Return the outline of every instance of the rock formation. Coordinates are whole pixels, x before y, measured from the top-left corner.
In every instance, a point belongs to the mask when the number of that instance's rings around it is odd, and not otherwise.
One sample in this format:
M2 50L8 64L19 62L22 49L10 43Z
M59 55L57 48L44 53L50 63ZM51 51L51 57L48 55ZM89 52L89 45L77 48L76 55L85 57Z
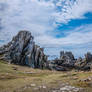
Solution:
M85 58L78 57L80 58L76 59L75 59L73 54L71 53L73 52L67 52L61 51L60 54L60 58L56 59L52 61L50 61L49 68L52 70L63 71L72 70L70 69L75 69L85 71L89 71L92 67L92 54L88 52L89 53L85 54Z
M74 67L75 61L74 54L73 56L72 52L67 52L61 51L60 54L60 58L58 59L54 59L56 60L51 61L49 65L50 69L55 70L61 71L65 71L69 70Z
M61 60L63 65L72 66L74 66L75 61L74 54L73 56L72 52L67 52L61 51L60 54L60 60Z
M31 67L34 68L41 68L41 69L45 67L46 67L47 56L44 54L44 52L43 48L38 47L40 46L35 45L35 42L33 41L33 37L30 32L26 31L20 31L17 36L13 37L12 41L8 43L8 44L1 47L0 48L0 55L2 55L4 56L0 59L3 59L11 63L22 65L26 65Z
M60 58L54 59L56 60L49 61L48 62L47 57L44 53L44 49L37 45L35 45L34 39L30 32L28 31L21 31L14 37L13 37L12 41L8 43L8 44L1 47L0 48L0 59L2 59L9 62L10 63L12 63L20 65L24 65L29 66L33 68L39 68L41 69L46 68L52 70L63 71L72 70L70 69L85 70L90 70L92 67L92 55L89 51L86 55L85 53L85 58L81 58L81 56L79 59L75 59L73 54L71 53L73 52L67 52L61 51L60 54Z
M86 55L85 53L85 58L82 59L80 56L80 58L76 60L75 67L79 68L81 70L90 70L92 67L92 54L89 52L88 51Z

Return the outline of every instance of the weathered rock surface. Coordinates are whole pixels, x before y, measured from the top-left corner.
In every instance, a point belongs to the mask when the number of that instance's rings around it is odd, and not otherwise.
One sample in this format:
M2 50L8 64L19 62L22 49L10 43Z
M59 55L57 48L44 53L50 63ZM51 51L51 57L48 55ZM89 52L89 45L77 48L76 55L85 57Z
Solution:
M74 66L75 61L74 54L73 56L72 52L67 52L61 51L60 54L60 60L61 60L63 65L72 66Z
M65 71L69 70L74 67L75 61L74 54L73 56L72 52L67 52L61 51L60 54L60 58L58 59L53 60L49 65L50 69L60 71Z
M56 59L50 62L49 67L51 70L63 71L72 70L70 69L75 69L84 71L88 71L92 69L92 55L89 51L86 55L85 53L85 58L78 57L80 58L76 59L75 59L73 54L71 53L73 52L67 52L61 51L60 54L60 58L58 59Z
M13 37L12 41L8 43L8 44L1 47L0 48L0 55L4 54L3 55L2 59L3 59L11 63L22 65L27 65L33 68L42 68L46 67L47 56L44 54L44 52L43 48L38 47L40 46L35 45L35 42L33 41L33 37L30 32L26 31L20 31L17 36Z
M80 56L80 58L76 60L75 67L79 68L81 70L90 70L92 67L92 54L89 52L88 51L86 55L85 53L85 58L82 59Z

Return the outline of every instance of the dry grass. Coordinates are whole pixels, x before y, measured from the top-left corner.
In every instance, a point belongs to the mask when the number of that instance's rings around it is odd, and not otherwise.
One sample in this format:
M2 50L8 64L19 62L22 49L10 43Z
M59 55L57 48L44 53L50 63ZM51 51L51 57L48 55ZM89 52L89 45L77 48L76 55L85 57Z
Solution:
M59 72L46 70L32 69L28 67L19 66L17 65L13 65L6 63L5 63L2 61L0 61L0 92L4 91L9 92L18 92L15 90L22 88L27 85L34 84L36 84L36 86L45 85L48 87L48 90L52 88L58 87L61 83L69 83L71 85L79 87L86 87L87 90L88 88L89 92L91 92L90 90L92 90L92 84L91 86L92 81L86 82L80 82L80 80L90 77L92 77L92 73L91 71L89 72L76 72L75 70L67 72ZM21 92L34 92L32 88L28 88L30 89L27 89ZM46 91L41 91L44 92ZM40 90L39 92L41 92Z

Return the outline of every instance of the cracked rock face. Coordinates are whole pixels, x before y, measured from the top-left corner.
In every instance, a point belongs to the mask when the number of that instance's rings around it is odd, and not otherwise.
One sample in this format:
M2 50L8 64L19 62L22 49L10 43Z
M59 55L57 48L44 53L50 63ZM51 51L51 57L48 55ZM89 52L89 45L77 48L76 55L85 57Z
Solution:
M89 52L88 51L85 55L85 58L82 59L82 58L77 59L76 64L75 62L75 66L79 67L81 70L91 70L92 68L92 54Z
M38 47L40 46L35 45L35 42L33 41L33 37L30 32L26 31L21 31L14 37L13 37L12 41L8 43L8 44L1 47L0 48L0 52L1 56L3 54L2 60L3 59L9 62L16 64L23 65L27 65L33 68L42 68L46 66L47 57L44 53L43 48Z
M63 71L72 70L70 69L75 69L84 71L88 71L92 69L92 55L89 51L86 55L85 53L85 58L81 58L81 57L77 59L75 59L73 54L71 53L73 52L67 52L61 51L60 54L60 58L58 59L56 59L50 62L49 67L51 70Z
M60 60L61 60L63 65L75 66L74 65L75 61L74 54L73 56L72 52L67 52L61 51L60 54Z
M60 54L60 58L58 59L52 60L54 61L50 62L49 67L51 70L64 71L70 70L70 69L74 67L75 61L74 54L73 56L72 52L67 52L61 51Z

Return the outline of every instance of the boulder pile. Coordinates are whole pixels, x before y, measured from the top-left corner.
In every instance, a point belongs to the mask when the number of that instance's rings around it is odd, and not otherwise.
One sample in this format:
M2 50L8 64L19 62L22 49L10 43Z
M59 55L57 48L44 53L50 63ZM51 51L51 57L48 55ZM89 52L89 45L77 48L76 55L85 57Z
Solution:
M61 51L60 54L60 58L58 59L56 59L50 62L49 66L51 67L49 68L59 71L65 71L69 70L73 68L76 60L75 59L73 54L71 53L73 52L67 52ZM53 67L52 68L52 66L53 66Z
M92 66L92 55L89 51L86 55L85 53L85 58L78 57L80 58L76 59L75 59L73 54L71 53L73 52L67 52L61 51L60 54L60 58L58 58L54 60L49 62L50 64L49 63L49 67L51 70L64 71L65 71L73 69L85 71L87 71L91 70Z
M82 59L81 57L78 58L75 63L75 67L81 70L91 70L92 66L92 54L89 52L88 52L85 54L85 58Z

